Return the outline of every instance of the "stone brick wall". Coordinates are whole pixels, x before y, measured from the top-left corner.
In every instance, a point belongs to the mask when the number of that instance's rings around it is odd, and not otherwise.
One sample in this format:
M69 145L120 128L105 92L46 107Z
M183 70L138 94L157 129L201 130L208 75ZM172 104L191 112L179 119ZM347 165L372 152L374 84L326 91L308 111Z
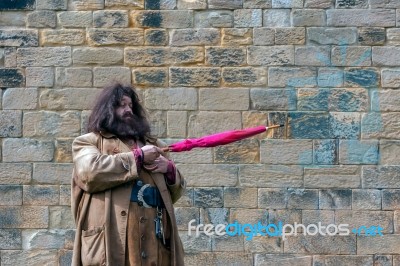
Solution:
M188 265L400 265L400 70L400 0L17 0L0 0L0 265L70 265L74 229L70 208L71 141L83 132L93 98L102 86L114 80L136 85L148 110L154 134L170 143L183 138L195 137L230 129L238 129L263 124L285 123L286 127L226 146L174 154L174 159L187 178L189 189L176 206L178 224L187 254L185 260ZM198 223L261 223L350 224L350 228L382 226L384 236L351 235L347 236L290 236L284 241L279 237L256 236L249 242L244 237L188 236L188 222L193 219Z

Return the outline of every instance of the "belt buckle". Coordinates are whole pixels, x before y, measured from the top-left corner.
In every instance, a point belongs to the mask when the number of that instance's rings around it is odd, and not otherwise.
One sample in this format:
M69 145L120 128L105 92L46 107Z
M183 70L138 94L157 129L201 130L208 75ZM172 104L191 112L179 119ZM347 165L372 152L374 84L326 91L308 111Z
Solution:
M143 195L145 189L151 186L148 184L146 184L142 186L138 192L137 196L138 200L138 205L141 206L148 208L152 208L153 207L149 205L149 204L145 202Z

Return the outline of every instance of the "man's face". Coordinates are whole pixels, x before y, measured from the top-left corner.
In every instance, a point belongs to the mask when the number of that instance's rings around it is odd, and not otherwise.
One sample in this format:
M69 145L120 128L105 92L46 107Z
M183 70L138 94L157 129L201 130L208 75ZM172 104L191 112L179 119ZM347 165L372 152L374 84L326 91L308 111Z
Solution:
M133 119L132 103L131 98L127 96L123 96L119 104L115 109L115 113L118 119L125 122L129 122L129 120Z

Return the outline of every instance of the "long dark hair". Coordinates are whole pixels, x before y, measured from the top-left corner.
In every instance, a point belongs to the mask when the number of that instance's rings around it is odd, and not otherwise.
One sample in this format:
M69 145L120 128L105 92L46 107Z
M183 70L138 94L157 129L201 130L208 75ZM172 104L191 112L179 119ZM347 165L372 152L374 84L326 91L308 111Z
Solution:
M139 98L137 94L132 86L124 85L119 83L115 83L104 88L98 96L88 121L87 131L97 133L101 131L104 131L116 134L118 137L118 132L115 132L115 124L117 120L115 109L120 103L123 96L127 96L131 98L132 104L132 111L137 121L134 121L140 125L140 128L135 128L138 135L133 137L137 138L144 142L144 136L150 135L150 127L146 117L146 113L143 107L141 106Z

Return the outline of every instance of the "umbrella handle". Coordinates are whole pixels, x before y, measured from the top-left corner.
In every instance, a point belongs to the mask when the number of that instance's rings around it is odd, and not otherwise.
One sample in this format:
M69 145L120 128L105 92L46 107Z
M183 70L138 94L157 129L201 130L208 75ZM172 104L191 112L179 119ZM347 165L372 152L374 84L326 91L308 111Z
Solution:
M170 148L168 147L164 147L160 149L164 152L169 152Z

